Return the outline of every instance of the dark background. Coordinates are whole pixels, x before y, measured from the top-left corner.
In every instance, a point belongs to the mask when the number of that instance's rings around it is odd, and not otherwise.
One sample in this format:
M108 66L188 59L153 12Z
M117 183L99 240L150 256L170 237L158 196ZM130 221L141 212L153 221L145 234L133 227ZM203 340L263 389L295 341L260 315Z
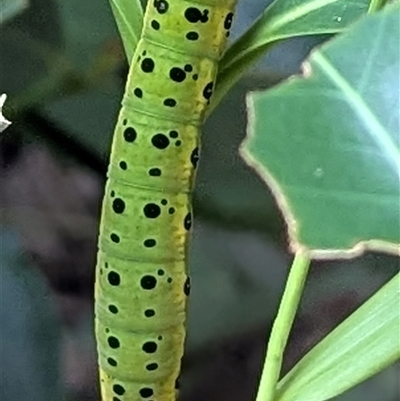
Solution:
M93 331L93 287L98 219L110 143L127 71L127 66L108 0L31 0L27 8L2 22L0 29L0 91L8 94L5 115L14 122L2 135L0 144L1 260L1 401L99 401ZM194 195L195 223L190 265L193 283L188 326L187 355L184 362L182 401L250 401L254 399L267 335L278 304L291 258L286 245L286 231L280 214L267 188L238 156L237 149L245 134L246 124L245 95L249 90L268 87L296 72L311 48L324 38L302 38L280 45L233 89L207 123L203 135L203 153ZM284 370L288 370L306 351L399 270L398 258L372 253L351 261L314 263L286 356ZM342 401L394 401L398 396L398 366L394 366L375 378L338 398ZM267 2L260 0L241 0L234 25L233 38L237 37L265 7ZM17 7L17 0L3 0L2 19L11 5Z

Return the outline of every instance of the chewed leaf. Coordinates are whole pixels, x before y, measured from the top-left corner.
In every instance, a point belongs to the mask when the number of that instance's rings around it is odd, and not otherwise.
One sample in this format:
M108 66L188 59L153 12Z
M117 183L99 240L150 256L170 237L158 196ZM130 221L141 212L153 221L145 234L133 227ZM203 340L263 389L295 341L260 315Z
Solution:
M384 12L371 16L356 24L352 30L313 52L305 66L304 76L295 78L270 91L250 94L248 98L250 117L249 135L242 149L242 153L249 163L254 166L272 189L286 217L292 249L308 248L314 257L353 256L368 248L399 254L400 188L399 81L400 68L398 39L400 32L400 14L397 7L390 7Z
M0 97L0 132L4 131L11 123L11 122L6 119L3 115L2 112L2 108L6 100L6 94L2 94Z

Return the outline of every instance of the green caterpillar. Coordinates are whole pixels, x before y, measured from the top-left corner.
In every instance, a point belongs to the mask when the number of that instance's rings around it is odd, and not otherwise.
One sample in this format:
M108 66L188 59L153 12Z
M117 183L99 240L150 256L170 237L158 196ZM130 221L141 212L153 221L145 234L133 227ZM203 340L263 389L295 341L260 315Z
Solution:
M191 288L187 270L188 238L192 223L190 198L199 152L199 134L212 93L219 61L229 34L236 0L149 0L145 13L143 30L132 61L122 105L114 135L102 211L99 239L95 295L96 332L102 396L102 401L174 401L177 396L177 380L184 348L187 297Z

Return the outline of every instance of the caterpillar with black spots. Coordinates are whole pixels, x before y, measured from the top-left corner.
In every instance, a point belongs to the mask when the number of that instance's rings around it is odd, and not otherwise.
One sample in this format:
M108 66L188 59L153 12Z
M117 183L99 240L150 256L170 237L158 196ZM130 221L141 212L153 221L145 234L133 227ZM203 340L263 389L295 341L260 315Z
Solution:
M143 30L131 63L122 104L114 134L101 217L95 287L95 326L99 364L102 401L175 401L178 393L178 379L184 348L187 299L190 291L190 281L187 270L188 242L192 224L191 195L199 153L199 137L216 79L218 65L231 27L236 0L149 0L145 11Z

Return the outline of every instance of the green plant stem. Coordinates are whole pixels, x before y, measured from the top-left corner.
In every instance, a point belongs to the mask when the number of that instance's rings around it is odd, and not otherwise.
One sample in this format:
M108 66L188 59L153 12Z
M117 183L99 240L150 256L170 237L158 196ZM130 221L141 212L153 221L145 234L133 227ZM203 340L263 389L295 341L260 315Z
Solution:
M276 388L280 375L284 351L303 291L304 286L309 268L310 262L308 255L304 252L298 251L295 256L294 260L290 269L283 296L280 305L277 316L273 325L267 349L267 353L256 399L256 401L273 401L275 397Z
M369 5L368 14L378 11L384 7L387 2L387 0L371 0Z

